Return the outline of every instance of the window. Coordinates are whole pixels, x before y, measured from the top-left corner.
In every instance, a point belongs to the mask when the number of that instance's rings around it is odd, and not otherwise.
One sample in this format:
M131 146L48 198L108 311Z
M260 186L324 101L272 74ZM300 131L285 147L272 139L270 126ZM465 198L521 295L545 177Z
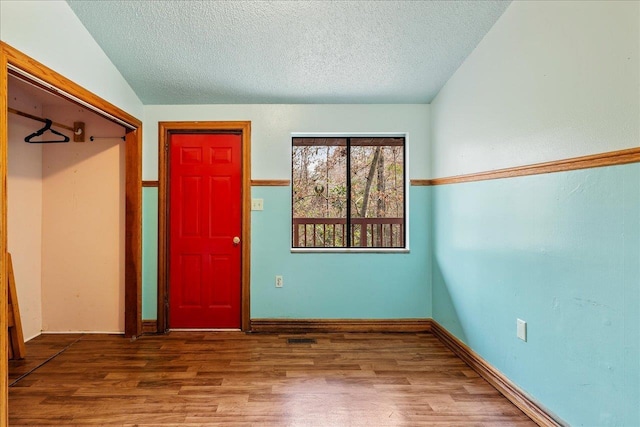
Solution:
M292 137L292 248L406 248L405 205L405 137Z

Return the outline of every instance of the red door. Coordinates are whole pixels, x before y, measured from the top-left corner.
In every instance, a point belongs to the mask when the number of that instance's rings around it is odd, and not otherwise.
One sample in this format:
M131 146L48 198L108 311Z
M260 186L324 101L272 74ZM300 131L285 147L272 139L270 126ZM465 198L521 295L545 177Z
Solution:
M169 246L169 324L170 328L240 328L241 322L241 188L241 134L175 134L170 136L170 155Z

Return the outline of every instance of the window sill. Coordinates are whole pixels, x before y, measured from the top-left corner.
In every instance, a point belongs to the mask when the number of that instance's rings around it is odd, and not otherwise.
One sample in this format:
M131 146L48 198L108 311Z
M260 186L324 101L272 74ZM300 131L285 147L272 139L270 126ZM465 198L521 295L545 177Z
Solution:
M410 252L409 248L290 248L291 253L377 253L400 254L406 254Z

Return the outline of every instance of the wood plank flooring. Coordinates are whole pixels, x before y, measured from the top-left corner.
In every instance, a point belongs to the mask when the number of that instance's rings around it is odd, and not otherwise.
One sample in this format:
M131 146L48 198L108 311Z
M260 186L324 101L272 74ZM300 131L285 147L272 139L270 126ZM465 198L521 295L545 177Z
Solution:
M164 336L146 336L134 341L117 336L99 335L43 335L27 343L28 361L10 361L10 382L67 346L66 350L12 386L9 391L9 425L98 425L177 426L200 425L249 426L533 426L536 425L430 334L322 334L272 335L268 334L173 332ZM316 343L289 344L287 338L314 338Z

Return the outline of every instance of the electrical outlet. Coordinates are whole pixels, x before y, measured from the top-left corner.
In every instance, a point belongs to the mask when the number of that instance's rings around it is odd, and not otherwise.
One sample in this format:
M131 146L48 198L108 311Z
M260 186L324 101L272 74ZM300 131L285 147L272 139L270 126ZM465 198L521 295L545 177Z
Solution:
M517 319L517 337L522 340L526 342L527 340L527 325L526 321L519 319Z
M275 287L278 288L282 288L283 286L283 277L284 276L279 275L275 276Z

